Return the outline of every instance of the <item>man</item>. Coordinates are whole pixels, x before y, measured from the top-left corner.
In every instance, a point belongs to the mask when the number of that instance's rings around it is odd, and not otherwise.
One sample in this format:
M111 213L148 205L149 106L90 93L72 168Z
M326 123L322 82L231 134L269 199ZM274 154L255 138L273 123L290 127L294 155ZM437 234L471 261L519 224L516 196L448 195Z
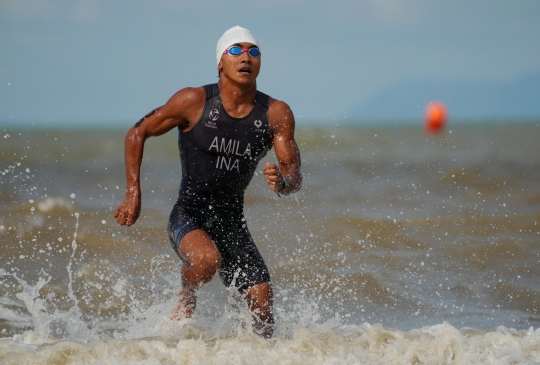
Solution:
M217 84L182 89L170 98L166 104L150 112L130 129L125 138L125 157L127 184L126 197L113 215L119 224L130 226L138 219L141 208L140 170L145 140L149 137L162 135L174 128L179 128L179 145L182 168L182 178L178 199L170 215L168 230L173 247L183 262L181 270L182 284L173 318L180 319L191 317L195 309L197 290L218 272L224 284L236 288L245 300L253 315L254 327L258 334L269 338L272 334L274 321L272 312L273 296L269 272L249 232L243 213L244 192L253 176L258 163L273 145L279 165L267 163L262 170L270 189L280 195L287 195L300 189L302 180L299 151L294 138L295 123L293 114L288 105L257 91L256 81L261 65L261 54L258 43L249 30L236 26L226 31L217 43L216 51L219 80Z

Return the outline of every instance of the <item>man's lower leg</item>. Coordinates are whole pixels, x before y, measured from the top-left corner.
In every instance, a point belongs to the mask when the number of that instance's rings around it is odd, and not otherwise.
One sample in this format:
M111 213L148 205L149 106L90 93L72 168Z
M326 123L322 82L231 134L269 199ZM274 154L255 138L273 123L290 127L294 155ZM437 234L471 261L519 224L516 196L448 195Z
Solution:
M195 310L197 290L204 284L210 281L217 271L221 264L221 259L217 251L204 255L191 255L193 262L188 261L184 262L181 269L182 287L178 294L177 305L173 313L172 318L177 319L191 318Z
M273 296L271 283L261 283L250 288L243 294L252 313L254 333L266 338L272 337L274 329L273 306Z

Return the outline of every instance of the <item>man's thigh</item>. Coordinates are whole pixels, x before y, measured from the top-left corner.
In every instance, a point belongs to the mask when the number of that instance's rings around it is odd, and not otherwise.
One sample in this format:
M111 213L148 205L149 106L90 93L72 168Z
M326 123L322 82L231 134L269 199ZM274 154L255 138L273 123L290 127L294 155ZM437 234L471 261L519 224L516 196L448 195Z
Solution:
M217 260L221 261L221 257L217 248L210 236L204 230L196 229L189 232L182 237L178 249L178 253L183 260L187 260L191 263L196 263L202 260Z

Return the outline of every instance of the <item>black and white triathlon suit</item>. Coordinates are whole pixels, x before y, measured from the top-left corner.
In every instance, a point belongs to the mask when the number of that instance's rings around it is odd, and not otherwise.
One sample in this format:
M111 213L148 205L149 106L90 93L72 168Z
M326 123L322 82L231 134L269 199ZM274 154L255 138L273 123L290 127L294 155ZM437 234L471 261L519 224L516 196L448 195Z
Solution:
M268 112L269 96L257 91L252 111L245 118L234 118L227 114L222 105L218 84L205 85L206 100L202 114L193 128L187 132L180 131L178 140L182 169L182 177L178 199L171 212L168 227L169 236L174 249L183 261L187 260L178 253L178 247L183 237L192 230L201 229L208 233L217 247L222 259L222 265L219 271L220 278L227 287L232 285L241 291L254 285L271 281L268 269L249 232L243 212L244 193L252 178L259 162L272 146L268 123Z

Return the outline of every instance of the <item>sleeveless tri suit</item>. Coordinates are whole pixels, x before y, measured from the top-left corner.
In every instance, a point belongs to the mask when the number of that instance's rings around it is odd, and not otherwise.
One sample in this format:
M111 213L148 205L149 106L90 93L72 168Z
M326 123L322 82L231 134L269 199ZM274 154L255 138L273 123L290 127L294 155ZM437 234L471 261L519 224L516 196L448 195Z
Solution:
M182 167L182 177L178 199L170 215L168 229L169 236L174 249L185 262L185 258L178 253L178 247L183 237L192 230L201 229L207 232L216 245L222 259L222 265L219 271L220 278L226 286L234 285L238 290L244 290L254 285L270 281L269 272L248 230L246 220L243 213L244 193L252 178L259 162L272 146L268 123L268 112L269 96L257 91L252 111L245 118L234 118L228 115L222 105L218 84L205 85L206 100L202 114L192 129L186 132L179 131L178 142Z

